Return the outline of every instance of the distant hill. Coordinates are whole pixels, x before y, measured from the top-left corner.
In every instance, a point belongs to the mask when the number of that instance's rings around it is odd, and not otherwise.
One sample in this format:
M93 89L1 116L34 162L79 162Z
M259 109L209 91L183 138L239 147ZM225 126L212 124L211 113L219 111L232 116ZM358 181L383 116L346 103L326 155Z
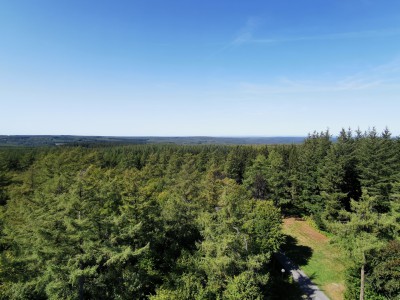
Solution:
M304 141L305 137L206 137L208 136L200 137L148 137L148 143L163 143L186 144L233 144L231 145L240 144L291 144L293 143L298 144Z
M127 144L155 144L159 143L180 144L229 144L234 145L253 144L298 144L303 142L306 137L209 137L205 136L171 137L127 137L105 136L84 136L62 135L0 135L0 146L25 146L30 147L45 146L79 145L102 144L118 144L122 145Z

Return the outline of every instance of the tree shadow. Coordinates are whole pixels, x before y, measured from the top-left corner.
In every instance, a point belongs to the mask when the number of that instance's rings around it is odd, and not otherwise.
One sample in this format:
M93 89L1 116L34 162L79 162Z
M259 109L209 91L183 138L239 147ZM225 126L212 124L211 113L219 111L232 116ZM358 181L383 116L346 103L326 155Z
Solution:
M299 266L303 266L308 264L309 259L311 258L313 252L312 248L311 248L307 246L299 245L297 239L289 235L285 235L285 240L283 245L281 249L284 254L290 258L293 263Z
M271 278L267 295L267 299L276 300L283 300L281 299L290 300L304 300L306 294L300 287L298 283L294 281L289 271L282 273L282 266L274 255L271 262L272 267L270 272Z

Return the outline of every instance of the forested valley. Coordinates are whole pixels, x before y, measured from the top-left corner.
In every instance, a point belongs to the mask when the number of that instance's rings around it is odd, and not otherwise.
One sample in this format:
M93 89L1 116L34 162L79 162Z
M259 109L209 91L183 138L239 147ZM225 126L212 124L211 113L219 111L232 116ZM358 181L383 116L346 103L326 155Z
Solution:
M137 145L111 146L9 147L0 147L0 299L284 299L279 293L281 274L274 271L274 256L285 243L282 227L282 217L289 216L308 218L322 231L331 234L332 240L348 254L350 262L347 272L346 299L357 299L363 289L365 299L400 299L400 139L392 137L388 129L379 134L375 129L364 132L343 130L333 142L330 132L314 132L300 145Z

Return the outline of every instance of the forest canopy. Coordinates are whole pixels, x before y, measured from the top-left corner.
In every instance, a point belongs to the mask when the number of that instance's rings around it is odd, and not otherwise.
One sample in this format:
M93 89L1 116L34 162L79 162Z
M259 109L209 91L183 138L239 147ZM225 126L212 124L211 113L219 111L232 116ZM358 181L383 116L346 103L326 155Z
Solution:
M332 233L334 241L349 253L353 263L349 266L346 298L355 299L364 288L366 299L397 299L400 295L400 243L400 139L392 137L388 129L379 134L373 129L366 132L343 130L335 140L328 132L313 132L302 144L268 145L170 145L61 146L56 148L37 147L33 148L6 147L0 149L0 299L277 299L276 282L280 279L273 271L273 258L284 242L281 226L283 216L311 217L320 229Z

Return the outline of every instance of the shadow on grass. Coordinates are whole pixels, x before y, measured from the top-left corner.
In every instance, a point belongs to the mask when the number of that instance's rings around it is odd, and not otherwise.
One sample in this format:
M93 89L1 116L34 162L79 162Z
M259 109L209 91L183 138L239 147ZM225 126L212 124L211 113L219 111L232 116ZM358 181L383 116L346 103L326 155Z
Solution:
M285 255L289 257L293 263L299 266L303 266L308 264L308 262L311 257L313 252L312 248L308 247L309 246L298 245L298 240L295 238L289 235L285 235L285 240L284 244L281 248Z
M274 256L272 259L272 267L270 275L271 275L270 288L268 295L268 299L275 300L283 300L281 299L290 300L303 300L305 294L297 283L294 281L289 272L282 273L281 271L282 267L278 260Z
M285 241L280 253L275 254L273 261L276 265L273 275L275 276L275 288L274 292L276 296L272 297L272 299L291 299L295 300L300 299L311 299L314 292L311 281L316 278L315 273L308 277L302 277L298 278L298 282L294 282L291 276L290 270L297 270L299 267L307 265L313 253L312 248L298 244L298 240L290 235L285 235ZM281 272L283 268L286 272Z

